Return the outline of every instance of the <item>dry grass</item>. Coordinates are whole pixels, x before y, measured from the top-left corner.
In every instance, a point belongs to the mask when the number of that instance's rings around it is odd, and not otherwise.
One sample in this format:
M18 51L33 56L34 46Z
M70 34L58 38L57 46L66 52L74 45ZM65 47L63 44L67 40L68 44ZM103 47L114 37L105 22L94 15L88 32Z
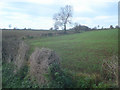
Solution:
M32 77L33 78L37 81L37 84L38 82L41 86L41 84L45 84L47 81L44 76L44 74L48 73L48 70L50 66L51 65L55 63L58 65L60 64L59 59L59 58L54 51L50 50L51 49L41 48L43 49L36 48L36 49L32 54L30 57L30 74Z
M15 71L16 73L16 70L20 70L26 63L27 59L26 61L27 57L27 53L29 49L29 46L22 41L19 45L19 47L17 52L17 56L15 56L16 58L14 61L14 62L17 67Z
M103 72L103 75L104 79L108 79L106 80L111 79L116 82L117 86L118 84L118 56L114 55L113 56L103 60L102 68Z

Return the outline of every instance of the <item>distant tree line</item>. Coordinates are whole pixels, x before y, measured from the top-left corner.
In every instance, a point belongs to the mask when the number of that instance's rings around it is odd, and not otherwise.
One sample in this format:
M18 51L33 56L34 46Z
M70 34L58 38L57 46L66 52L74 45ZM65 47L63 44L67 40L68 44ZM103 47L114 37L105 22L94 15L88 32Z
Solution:
M117 28L115 29L120 29L120 26L116 25L118 26L113 27L113 25L109 25L111 26L108 28L103 28L103 27L100 29L100 25L95 26L94 28L89 28L88 26L77 24L79 23L74 23L72 22L73 10L71 5L66 5L65 7L61 7L59 12L55 14L54 14L53 18L54 22L54 26L49 29L50 30L59 30L57 29L62 28L63 31L64 29L64 33L66 33L67 27L68 24L73 25L74 25L74 27L67 30L73 30L78 33L82 32L80 31L85 31L98 30L105 30L112 29ZM25 28L23 29L19 29L16 27L12 28L14 29L10 28L13 26L11 24L7 27L9 27L9 29L1 29L3 30L37 30L35 29L27 28L29 29ZM42 29L37 29L40 30L44 30Z
M78 33L80 33L82 31L90 31L92 29L87 26L83 25L75 24L76 25L72 28L68 30L73 30Z

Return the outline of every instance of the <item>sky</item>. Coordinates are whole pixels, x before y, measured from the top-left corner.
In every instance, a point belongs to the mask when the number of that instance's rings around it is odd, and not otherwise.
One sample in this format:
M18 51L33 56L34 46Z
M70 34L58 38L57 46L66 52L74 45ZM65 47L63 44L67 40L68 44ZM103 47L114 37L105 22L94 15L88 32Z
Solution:
M115 26L118 25L118 4L119 0L0 0L0 28L9 28L10 23L11 24L11 28L15 28L14 27L21 29L24 28L43 29L49 29L54 26L54 22L53 18L54 14L59 12L61 7L63 7L66 5L71 5L73 8L73 14L72 21L73 23L77 23L83 25L85 25L91 28L97 27L98 25L100 26L99 28L105 27L106 28L110 26L111 25ZM73 27L73 25L68 25L67 28L69 28Z

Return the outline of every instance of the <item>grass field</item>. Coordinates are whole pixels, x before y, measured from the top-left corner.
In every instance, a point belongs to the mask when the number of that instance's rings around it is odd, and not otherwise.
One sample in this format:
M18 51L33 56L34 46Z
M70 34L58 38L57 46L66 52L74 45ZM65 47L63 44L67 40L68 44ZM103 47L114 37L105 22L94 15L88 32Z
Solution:
M118 55L118 31L117 29L113 29L111 30L101 30L84 32L80 33L76 33L58 34L56 36L56 33L60 33L59 32L54 33L54 32L50 31L14 31L16 30L10 31L3 31L3 41L7 41L2 43L4 43L4 48L6 48L8 52L6 57L10 57L8 56L11 55L15 56L17 51L13 50L11 54L11 48L13 48L17 47L17 40L19 43L19 40L24 40L28 45L30 47L26 57L28 58L27 63L21 70L18 70L16 74L14 74L14 70L16 66L14 65L14 61L9 63L6 59L2 65L2 87L5 88L42 88L36 83L34 83L34 80L30 77L29 70L29 61L30 63L29 57L32 53L36 47L43 48L43 47L48 48L49 48L56 51L56 52L59 56L61 60L61 67L64 73L69 76L73 78L71 79L66 79L66 77L62 78L61 82L63 79L63 85L69 84L68 85L69 88L72 84L73 86L71 87L82 88L90 87L93 88L98 88L117 87L114 77L113 80L107 80L112 78L109 76L106 80L102 74L103 72L101 67L103 59L109 58L110 57L114 55ZM59 81L55 83L53 83L54 80L48 83L49 85L49 83L56 87L56 86ZM51 35L47 35L43 35L48 33L53 33L55 34ZM65 79L66 82L64 82ZM24 39L22 38L25 37ZM8 46L5 45L10 45ZM57 77L60 78L62 77ZM59 87L58 85L57 88Z
M93 31L81 33L75 34L65 35L61 36L57 36L42 38L38 38L28 39L26 40L29 45L31 46L30 53L33 52L33 51L35 48L36 47L42 48L43 47L49 48L55 50L60 57L61 59L61 64L62 68L72 72L78 74L82 72L83 73L100 73L101 71L101 64L103 59L109 57L113 55L117 55L118 53L118 30L114 29L113 30L109 30Z

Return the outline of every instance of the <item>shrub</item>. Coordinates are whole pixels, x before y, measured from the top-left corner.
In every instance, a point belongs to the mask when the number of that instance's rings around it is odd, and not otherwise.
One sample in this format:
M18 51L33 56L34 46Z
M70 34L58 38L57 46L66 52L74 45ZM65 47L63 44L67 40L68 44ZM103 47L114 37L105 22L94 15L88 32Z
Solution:
M17 70L16 76L20 78L21 79L23 79L26 75L28 71L28 66L24 65L26 66L23 66L18 72Z
M28 71L28 67L26 66L25 66L21 69L19 71L18 70L16 74L14 74L14 70L15 66L13 63L6 63L8 64L3 64L2 69L2 88L34 88L38 87L38 85L32 82L32 81L28 75L27 76L28 72L27 74Z
M74 77L74 81L75 85L74 83L74 88L109 88L114 87L116 86L109 83L104 82L99 74L94 74L96 73L89 75L91 74L81 73L78 75L79 74L72 76Z
M101 88L106 89L104 88L109 88L111 87L107 84L103 82L101 82L97 85L95 84L94 83L92 87L95 88Z
M75 85L76 88L91 88L92 86L95 82L95 78L91 77L90 75L81 73L81 74L73 76L75 77L74 80L76 84Z
M49 71L46 75L45 73L45 76L48 81L48 85L47 83L46 87L59 88L68 88L73 87L73 85L72 78L66 74L63 70L60 69L59 65L55 64L54 64L49 67ZM56 70L54 69L57 69L57 71ZM59 72L57 72L58 71L59 69Z

